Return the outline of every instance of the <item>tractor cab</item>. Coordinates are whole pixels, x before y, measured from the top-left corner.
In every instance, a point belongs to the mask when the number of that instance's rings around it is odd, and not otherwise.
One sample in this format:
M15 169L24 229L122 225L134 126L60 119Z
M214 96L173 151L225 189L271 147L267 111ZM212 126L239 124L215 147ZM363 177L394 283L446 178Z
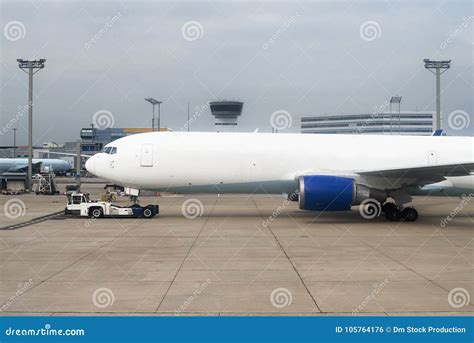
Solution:
M90 202L89 195L90 194L80 193L75 193L73 194L69 194L68 197L68 205L78 205L82 203L86 203Z
M88 193L73 193L71 194L66 194L68 199L66 208L65 209L65 213L68 214L79 214L81 211L81 204L87 203L91 203Z

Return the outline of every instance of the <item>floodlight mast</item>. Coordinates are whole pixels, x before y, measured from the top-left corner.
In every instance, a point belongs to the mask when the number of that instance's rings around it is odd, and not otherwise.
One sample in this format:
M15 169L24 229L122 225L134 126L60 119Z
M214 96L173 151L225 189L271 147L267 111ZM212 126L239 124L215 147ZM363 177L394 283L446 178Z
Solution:
M16 158L16 134L17 128L13 128L13 158Z
M37 73L39 70L44 68L45 59L34 60L30 60L16 59L19 64L19 68L29 75L28 105L28 163L27 184L29 192L32 192L32 170L33 148L33 141L32 136L33 128L33 75Z
M390 100L390 128L391 134L393 134L392 127L392 104L398 104L398 122L399 134L401 134L401 118L400 109L402 97L397 95L398 96L392 96Z
M155 114L155 109L154 111L155 105L158 105L158 116L157 123L158 131L160 131L160 105L164 102L162 102L150 97L146 98L144 100L152 104L152 112L153 110L152 119L152 131L155 131L155 121L156 123Z
M440 97L441 97L440 92L440 79L441 75L448 69L449 69L451 64L451 60L436 61L428 59L424 59L425 67L427 69L431 72L436 75L436 130L442 129L441 120Z

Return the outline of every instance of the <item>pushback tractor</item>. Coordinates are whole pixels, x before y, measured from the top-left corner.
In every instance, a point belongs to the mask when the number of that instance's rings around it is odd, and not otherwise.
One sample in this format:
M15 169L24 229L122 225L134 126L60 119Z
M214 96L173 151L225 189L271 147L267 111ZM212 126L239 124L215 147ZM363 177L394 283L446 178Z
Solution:
M83 193L75 193L73 194L67 194L68 202L65 211L65 215L72 215L95 218L114 217L146 218L152 218L159 213L159 205L152 205L142 206L136 203L129 206L122 206L104 201L94 201L89 199L89 194Z

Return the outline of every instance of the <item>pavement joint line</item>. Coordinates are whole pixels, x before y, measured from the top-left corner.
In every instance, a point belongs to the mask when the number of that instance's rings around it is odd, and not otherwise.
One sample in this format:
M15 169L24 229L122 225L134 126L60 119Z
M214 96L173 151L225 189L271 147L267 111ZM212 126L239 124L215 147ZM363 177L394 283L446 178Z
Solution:
M308 234L309 237L311 237L306 230L307 226L303 227L299 225L298 225L300 229L304 231L304 233ZM345 231L341 238L341 236L339 236L337 240L333 243L332 247L335 245L337 241L338 241L346 235ZM322 213L321 213L317 215L317 217L312 220L311 223L315 223L315 219L316 220L320 217ZM292 266L293 268L297 270L296 266L294 265L293 265L292 261L288 258L289 262ZM317 309L321 312L319 313L323 313L325 312L321 310L318 305L316 305L316 309ZM324 255L318 258L318 261L328 254L326 252ZM293 238L289 244L289 247L292 243L292 242L296 240L296 238L297 237ZM312 294L310 292L308 288L307 290L308 292L313 299L315 301ZM303 280L302 276L297 272L297 275L301 278L299 279ZM258 206L254 200L257 210L260 211L260 210ZM286 251L282 250L285 254L286 256ZM306 285L303 281L303 284L306 288ZM370 254L363 258L367 258ZM353 270L348 274L350 275L353 271ZM279 245L279 241L277 241L278 243ZM362 261L358 263L362 263ZM314 312L315 310L311 311ZM338 228L335 229L338 230ZM318 246L320 246L319 243ZM304 272L303 275L304 277Z
M95 249L89 252L83 256L78 259L74 261L57 272L53 274L44 280L43 280L36 286L30 287L27 291L22 294L22 296L27 292L50 280L68 268L72 267L74 265L79 262L80 262L86 258L99 250L105 246L114 242L120 238L121 238L121 236L117 236L113 238L115 239L110 240L99 246ZM73 284L77 283L77 281L68 281L68 283L72 283ZM52 304L48 305L52 307Z
M351 236L352 236L358 240L363 244L384 256L395 262L401 266L414 273L435 286L449 293L450 289L447 289L433 280L428 278L414 269L406 265L405 262L409 260L408 259L404 262L400 261L397 259L387 254L378 248L378 245L374 247L367 243L361 240L355 236L348 230L349 231ZM421 244L421 246L416 249L416 251L422 246L426 243L426 241L432 237L434 233L435 233L440 229L438 228L433 232L432 232L428 238Z
M432 310L429 311L425 310L416 310L402 311L398 310L394 311L377 311L371 310L358 313L361 316L372 314L380 315L391 316L391 313L425 313L427 312L439 314L452 313L459 313L472 315L474 312L471 310L464 311ZM109 311L105 312L97 311L55 311L51 312L39 311L28 311L27 313L41 314L47 316L53 316L66 314L99 315L117 315L124 314L128 315L131 313L124 311ZM208 311L193 311L191 312L186 312L186 315L208 315L210 314L218 316L249 315L249 312L241 311L218 312ZM298 315L318 316L320 315L324 316L329 315L344 315L349 316L353 313L346 311L329 311L318 313L303 311L305 312L299 312ZM280 312L276 314L272 312L263 311L261 312L251 312L250 315L261 315L294 316L294 312ZM146 311L137 311L132 313L133 315L148 316L155 316L156 312ZM17 310L13 311L0 311L0 313L9 314L26 313ZM167 310L157 314L158 316L175 314L173 313L175 312Z
M111 243L122 237L123 236L113 236L114 238L97 247L98 248L88 253L77 260L73 262L49 277L44 280L43 280L38 284L32 287L25 291L22 295L34 288L47 281L48 281L68 268L79 262L90 255L94 253L109 243ZM61 231L65 230L66 229L61 229L47 235L47 236L55 233ZM27 242L14 246L15 247L35 240L38 238L36 238ZM64 250L74 239L70 241L66 244L66 246L61 250ZM58 213L63 213L63 211L61 211L57 213L60 214ZM72 283L78 282L76 281L72 281ZM47 263L49 264L51 261ZM6 250L10 248L5 249Z
M319 312L323 312L319 306L316 301L316 300L311 293L305 282L295 266L293 262L289 256L281 243L271 228L269 223L268 222L267 227L268 229L277 243L284 254L288 260L296 274L300 280L300 281L311 298L314 304L319 311ZM264 220L265 220L265 218L262 214L254 198L252 199L259 213L260 217Z
M129 270L130 271L125 272L124 278L129 274L131 270L135 268L136 265L142 261L145 255L144 253L140 258ZM154 245L153 247L155 248L157 244L162 241L169 236L166 235L174 229L170 228L167 232L165 236L162 236L159 241L159 242ZM147 299L146 296L137 306L138 309ZM136 236L127 236L129 237L137 242L138 241ZM181 237L177 237L177 238L180 242L182 239ZM141 224L140 224L134 229L137 230L138 228ZM126 234L125 236L121 236L120 238L127 237ZM150 295L154 290L154 289L150 291ZM177 199L175 203L179 202L178 201ZM171 283L170 281L170 285L171 287ZM164 299L163 297L162 301ZM134 314L136 312L135 310Z
M378 229L377 222L365 224L357 222L357 226L352 227L354 217L343 219L335 219L335 216L329 216L317 224L322 224L327 231L327 235L332 239L319 242L329 248L335 238L342 239L344 234L348 234L350 233L356 236L356 238L354 246L364 247L363 246L368 247L372 255L381 253L372 248L379 248L385 251L389 255L386 259L381 256L379 258L376 262L384 262L381 269L386 275L387 271L393 278L393 275L389 272L397 269L409 271L403 264L403 266L397 263L399 267L395 266L390 267L390 263L386 262L395 260L390 256L393 256L397 260L407 263L420 272L424 272L424 270L420 268L416 262L418 261L418 257L422 257L426 253L430 254L435 253L436 255L437 247L442 247L442 254L445 258L436 261L435 265L440 267L453 265L454 269L449 269L454 272L457 272L455 276L450 276L446 278L437 279L430 274L423 273L429 278L433 279L438 282L439 281L443 285L446 283L449 287L449 282L463 282L467 283L471 282L468 272L464 273L465 267L470 267L471 263L470 262L472 255L463 253L472 247L471 243L466 245L466 239L472 242L473 240L469 235L469 220L473 220L469 215L465 216L458 216L460 220L458 225L453 223L451 228L455 230L452 232L444 230L432 230L436 229L439 215L432 214L436 211L445 209L444 205L450 205L449 202L445 204L445 202L441 203L436 202L437 206L431 206L429 202L426 207L431 209L431 212L426 214L427 221L422 221L419 226L415 225L411 226L398 227L398 225L385 225L381 222L382 229L386 229L390 232L384 232L381 235L372 230ZM199 257L202 255L195 250L202 244L201 238L209 238L207 234L217 230L213 227L217 224L220 224L221 220L225 218L222 214L228 211L228 208L232 208L234 206L220 206L221 202L219 199L210 218L201 218L209 221L203 228L201 233L198 237L194 246L185 261L182 260L185 253L189 245L196 237L196 235L204 220L199 220L193 223L188 223L181 221L176 222L175 220L179 220L178 216L173 213L163 219L167 219L165 223L166 226L173 226L175 222L180 225L180 229L175 231L179 236L172 235L173 238L186 238L186 245L185 249L180 249L182 252L176 262L176 266L168 277L172 277L175 272L177 267L180 265L182 266L181 271L176 277L176 281L179 280L181 275L186 271L192 258L194 264L194 256ZM12 234L18 232L13 235L6 235L8 231L5 231L5 237L11 237L15 238L18 234L22 238L19 242L24 242L19 244L17 240L5 240L5 245L13 243L13 246L23 246L27 247L16 252L21 255L24 250L26 254L30 244L36 251L36 245L40 245L44 242L48 242L50 239L49 237L43 237L38 236L32 239L32 235L37 230L39 234L42 232L49 232L49 236L57 237L61 239L55 239L51 238L51 243L57 241L58 245L62 242L69 242L70 231L62 229L58 231L56 227L63 226L61 227L70 226L69 223L80 225L81 222L73 220L66 220L65 224L55 220L51 220L49 223L35 226L30 230L21 231L21 230L8 232ZM295 265L298 269L303 277L311 288L312 290L312 284L304 275L306 274L305 269L301 270L299 266L299 254L295 257L292 249L296 245L288 244L287 240L291 242L291 238L295 238L299 234L287 229L293 229L292 220L293 219L299 223L308 221L310 217L302 215L303 216L295 216L295 218L287 218L287 216L283 217L283 221L281 225L276 223L272 226L272 230L275 230L275 233L281 241L288 253L294 261ZM402 315L405 313L424 313L422 312L430 313L447 313L447 315L456 315L457 312L460 315L468 313L474 313L474 312L471 306L467 308L450 310L441 305L432 309L420 308L413 309L409 308L402 308L394 307L397 309L390 309L390 310L378 307L380 306L360 312L362 316L366 313L378 313L380 315ZM121 223L123 227L129 229L122 232L119 238L128 237L127 235L129 235L131 239L128 244L136 245L134 243L136 238L138 243L148 240L146 237L154 237L157 239L164 238L169 235L166 232L156 235L153 230L148 230L154 227L154 225L148 225L146 231L144 231L144 236L140 235L139 228L135 223L127 221L122 221ZM73 309L62 308L60 307L56 309L51 308L46 311L38 311L38 308L31 308L38 313L42 313L52 311L59 314L68 312L73 313L94 313L94 312L106 314L111 314L123 312L132 314L138 314L142 313L146 315L149 311L153 311L156 305L152 304L149 310L145 308L132 311L125 309L121 311L120 308L114 309L112 311L104 310L86 309L78 308L77 310ZM223 315L230 315L239 313L246 314L259 314L262 312L254 312L260 309L255 309L247 311L239 308L226 308L224 311L220 308L211 308L211 312L207 307L202 308L198 307L195 311L190 311L185 314L197 313L198 314L206 314L206 313L214 315L218 312ZM170 300L174 303L174 295L170 297L170 294L174 294L177 283L175 283L173 287L169 292L160 308L158 309L157 314L164 314L168 313L172 314L173 309L164 308L166 303L167 305ZM88 247L86 251L81 249L82 253L78 256L75 254L73 258L79 258L83 253L87 253L90 248L97 247L97 243L92 244L93 246L89 246L92 241L83 234L79 234L71 243L74 243L76 238L87 243ZM307 232L309 233L307 238L315 238L320 237L319 232L319 228L316 226L307 226ZM235 235L235 234L226 228L226 231L217 236L218 240L231 241ZM238 229L246 223L250 225L252 221L259 220L259 216L252 210L251 215L247 217L250 221L245 221L241 226L234 224L230 227ZM13 313L28 313L28 307L23 308L23 306L18 306L15 308L10 309L4 314L9 315ZM347 309L332 308L330 307L321 312L323 315L329 313L348 313ZM406 247L400 253L396 252L399 250L385 249L386 245L383 241L387 242L391 237L396 238L394 244L390 243L389 247L399 248ZM310 257L314 255L310 252L305 253L301 256L302 262L306 262L314 263ZM267 314L288 315L294 315L294 313L289 313L284 310L275 312L261 309ZM263 205L258 208L264 215L267 210L271 209L275 206L267 205ZM456 252L460 258L455 260L460 262L459 263L462 269L456 267L458 262L450 262ZM191 225L193 229L193 235L182 234L187 230L184 229ZM44 252L45 253L49 253L53 250L48 246L41 249L38 253ZM405 241L409 242L410 237L416 238L415 244L405 245ZM42 295L45 288L43 288L34 292L34 296ZM169 281L162 285L160 292L164 292L169 284ZM266 236L273 242L272 247L278 243L270 236ZM333 227L336 231L340 231L343 235L333 236L338 233L332 231ZM10 251L15 250L15 248L8 247L5 253L6 254ZM244 210L252 207L236 206L240 209ZM440 293L440 290L436 291L436 288L426 288L433 290L436 294ZM25 255L26 260L36 257L34 253L32 257ZM260 199L256 197L255 202L259 205L261 204ZM104 238L111 239L116 238L107 234ZM426 240L423 244L421 242L429 236L431 232L431 239ZM168 205L167 208L173 209L176 204ZM154 281L136 280L145 283L152 282ZM156 304L159 302L161 297L152 302ZM374 232L375 236L369 237L370 232ZM425 282L425 287L429 287L430 282ZM348 280L345 280L346 285L353 281ZM424 289L422 285L417 286L420 290ZM290 211L291 217L294 216L294 211ZM113 245L117 245L122 244L114 241ZM22 274L15 274L12 274L13 277L17 275L21 277ZM410 290L406 290L407 294L412 294ZM172 245L180 244L179 240ZM100 237L102 237L103 233L100 229ZM318 294L315 294L317 297L319 303L320 301ZM308 244L312 247L318 249L312 244ZM410 259L411 254L417 254ZM114 276L109 280L114 282ZM304 310L298 314L304 315ZM417 277L418 280L424 282L421 278ZM344 230L345 225L349 230ZM147 247L149 243L143 243ZM318 312L312 313L317 316ZM81 282L76 279L77 284ZM56 229L54 232L49 229ZM103 241L100 239L101 244L103 245ZM29 240L25 244L25 239ZM217 246L222 246L219 242ZM277 199L273 200L276 204ZM237 220L238 220L238 217L233 217ZM435 300L426 300L430 302ZM383 314L379 312L384 310ZM279 231L282 229L286 229L287 230ZM212 205L212 201L211 203L206 205ZM176 212L180 212L178 208ZM237 237L241 237L240 233ZM308 243L304 243L305 247ZM62 258L60 254L58 258ZM346 272L349 268L345 268ZM24 273L28 273L27 269ZM184 278L186 282L188 278ZM248 237L245 234L243 237ZM52 268L57 270L57 267ZM367 232L365 230L367 225ZM227 279L223 281L226 283ZM112 221L111 225L114 226ZM325 235L326 231L322 234ZM413 278L414 274L410 277ZM361 280L362 282L366 280Z
M98 248L98 249L94 251L94 252L100 249L106 245L108 243L112 243L116 241L116 240L124 237L129 232L137 229L141 224L140 224L136 227L131 228L129 229L125 229L125 235L117 236L112 236L112 239L99 247ZM100 257L103 255L107 255L107 251L103 252ZM82 272L81 277L89 268L90 270L90 266L87 270ZM74 283L78 282L79 280L75 279L77 280L71 281ZM117 264L115 265L119 267L120 270L120 266ZM118 221L115 219L114 217L114 221ZM71 240L68 244L72 242ZM121 223L120 226L122 227ZM81 229L84 230L84 229L85 228ZM133 235L132 237L134 237Z
M41 236L43 237L35 237L30 239L30 240L17 244L0 249L0 252L4 252L10 249L18 247L22 245L28 244L39 239L43 238L43 239L49 236L57 233L61 231L67 230L69 228L65 227L67 228L62 228L52 232L48 233L45 235L41 233Z
M104 244L89 252L83 256L69 264L55 273L51 275L47 278L43 280L42 280L38 283L34 283L34 285L33 286L28 288L23 292L21 296L31 291L31 290L36 288L42 284L48 281L68 268L81 261L90 255L109 243L115 241L113 240L109 241L104 243ZM3 303L2 306L6 304L7 303Z
M215 208L219 198L217 196L210 212L207 216L206 219L200 229L190 246L178 269L175 274L163 296L154 313L157 313L160 307L164 301L171 288L183 266L191 252L197 240L200 236L202 232L209 220Z

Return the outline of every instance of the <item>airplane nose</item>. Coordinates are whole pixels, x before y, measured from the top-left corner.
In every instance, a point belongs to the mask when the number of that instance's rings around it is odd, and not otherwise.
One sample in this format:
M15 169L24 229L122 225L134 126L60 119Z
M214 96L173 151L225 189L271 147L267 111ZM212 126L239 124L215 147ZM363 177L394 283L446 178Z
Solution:
M92 174L95 174L95 157L93 156L88 159L85 164L85 167L88 172Z

